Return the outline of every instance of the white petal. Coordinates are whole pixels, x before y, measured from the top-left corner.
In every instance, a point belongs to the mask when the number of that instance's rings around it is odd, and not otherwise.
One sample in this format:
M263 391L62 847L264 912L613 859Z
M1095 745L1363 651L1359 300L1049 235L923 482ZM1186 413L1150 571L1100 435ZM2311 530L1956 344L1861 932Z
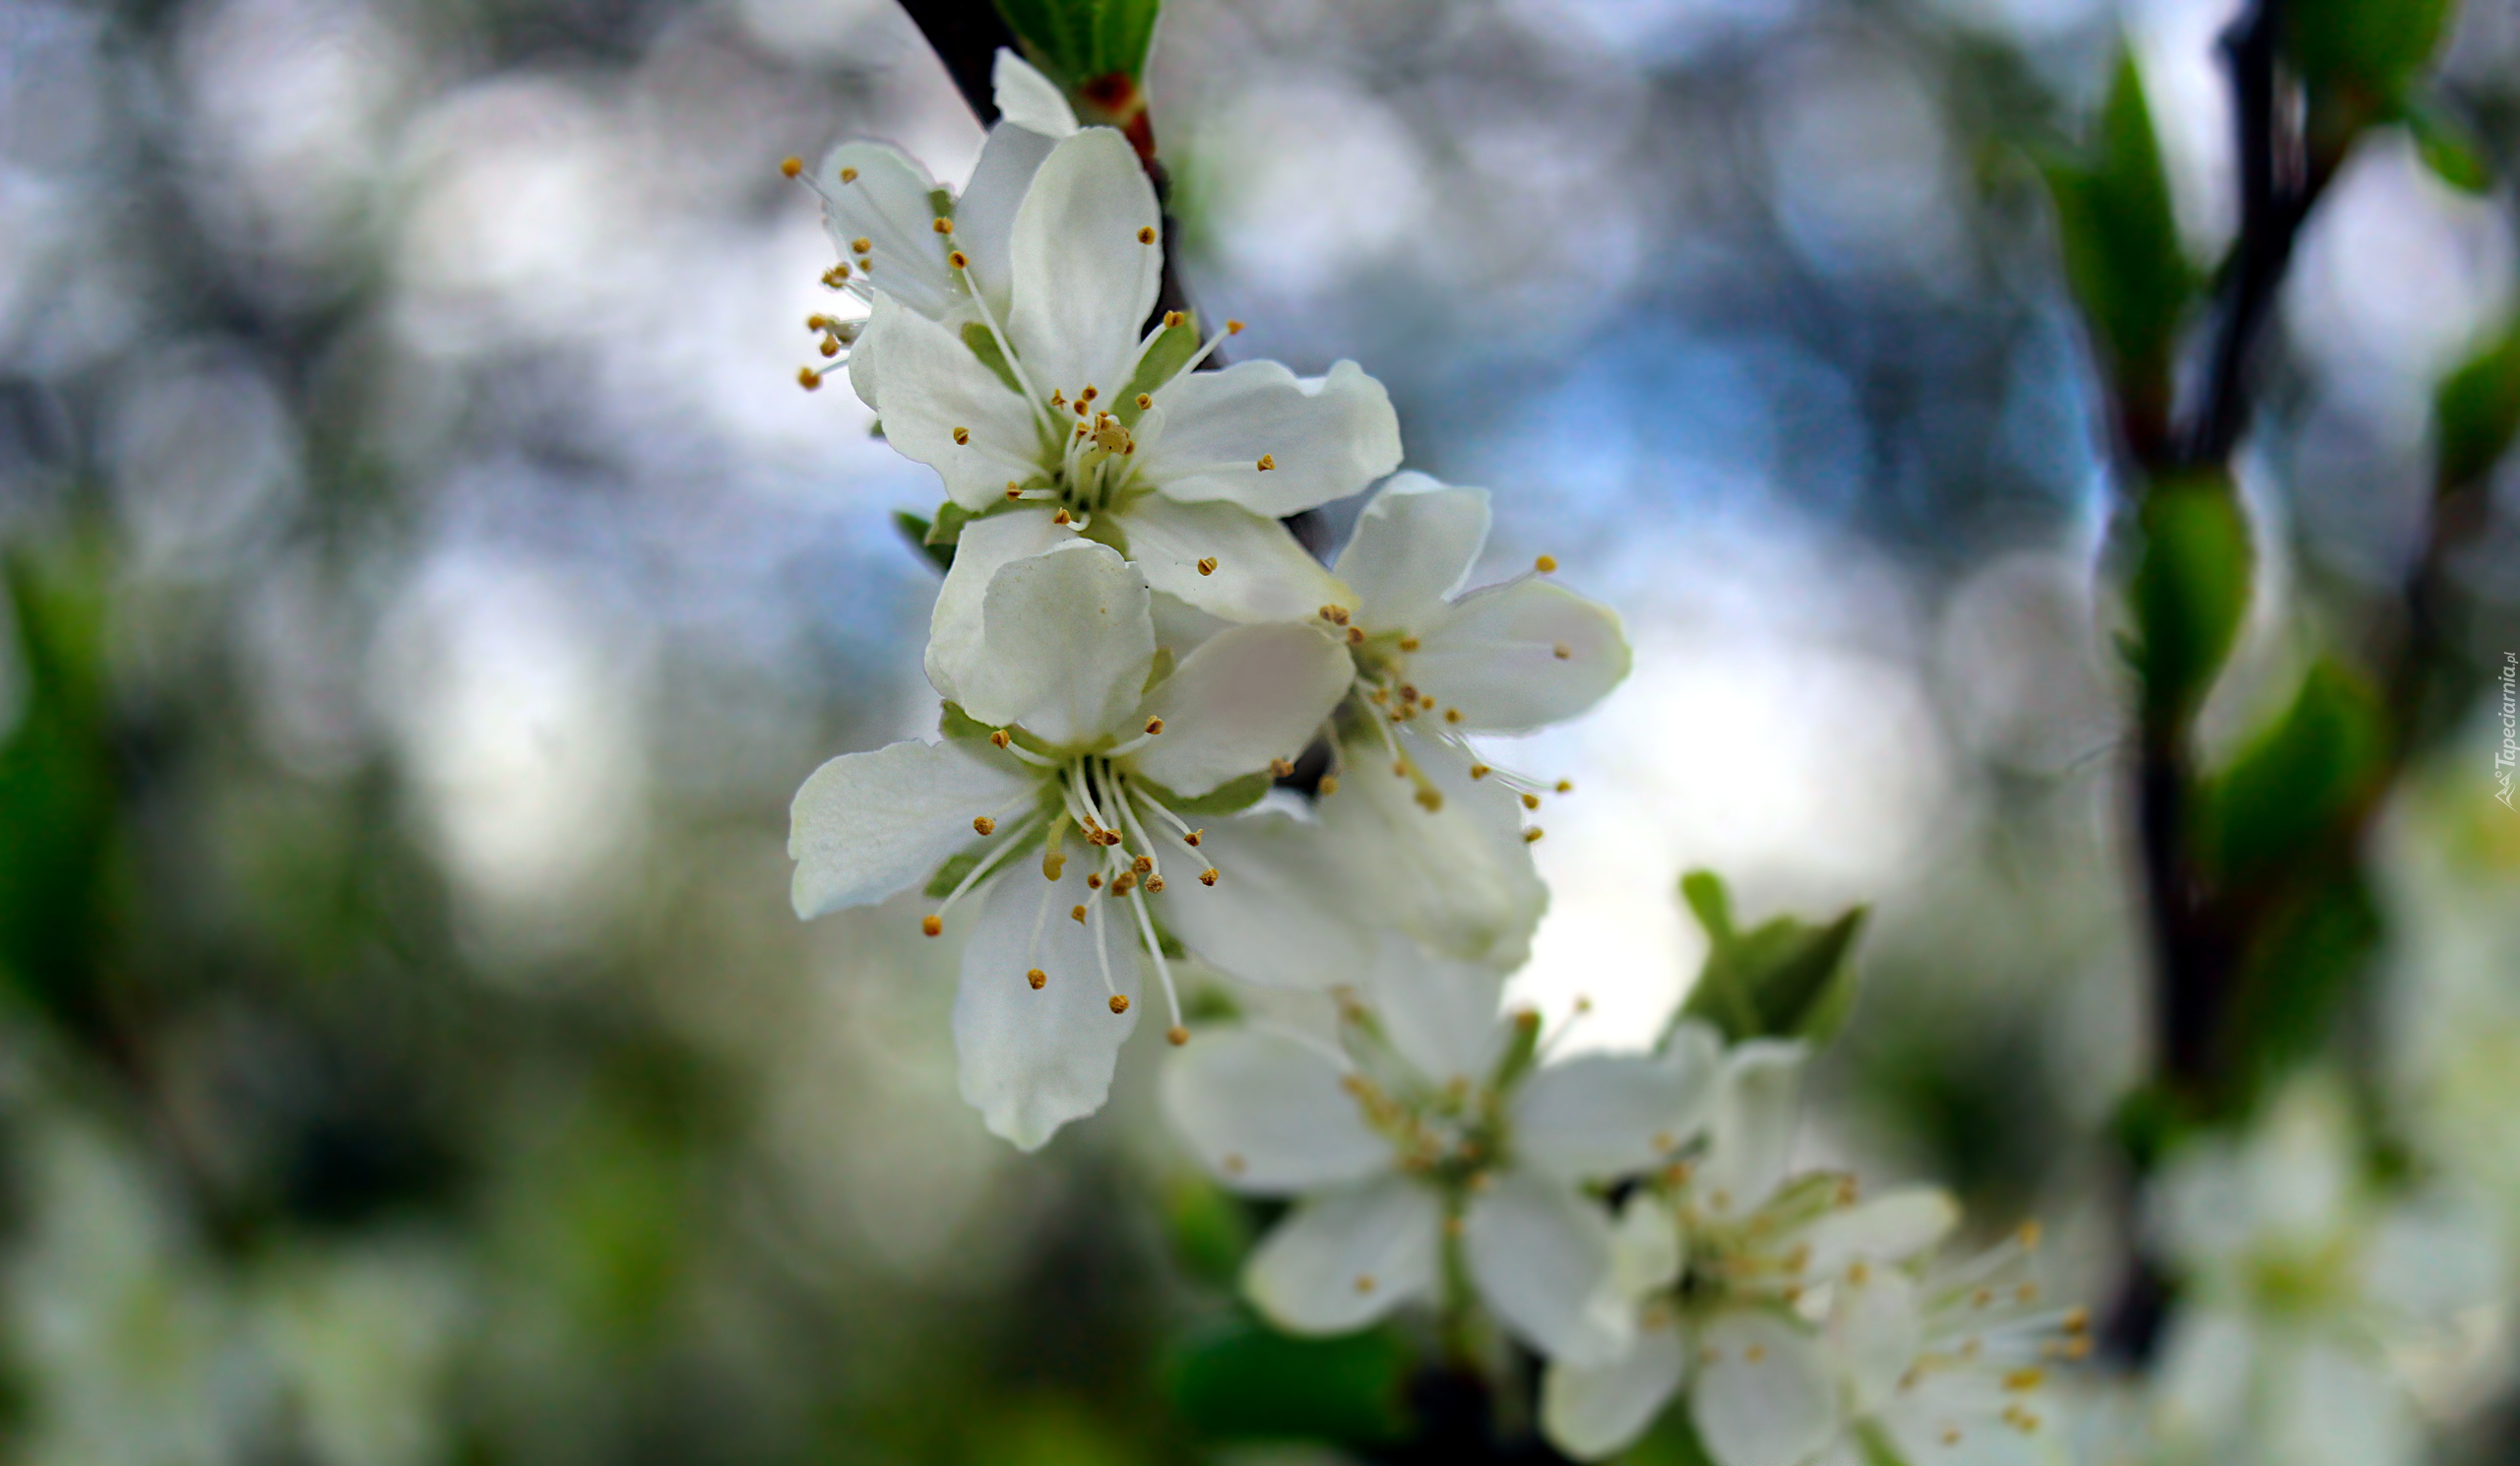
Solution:
M1632 1193L1613 1226L1612 1241L1613 1274L1623 1296L1640 1299L1672 1286L1680 1279L1686 1262L1686 1247L1674 1209L1662 1194L1641 1188Z
M1008 562L991 579L983 607L983 635L978 666L962 679L965 711L986 725L1016 724L1059 749L1085 747L1128 725L1129 716L1154 664L1154 635L1143 581L1113 549L1092 542L1074 540L1037 555Z
M1699 1332L1697 1369L1689 1389L1692 1417L1702 1442L1718 1466L1797 1466L1824 1447L1837 1431L1835 1393L1825 1357L1811 1333L1776 1313L1738 1309L1721 1314Z
M1665 1164L1698 1132L1711 1109L1718 1069L1684 1051L1677 1055L1591 1053L1543 1067L1526 1081L1513 1101L1513 1132L1518 1152L1536 1166L1568 1179L1605 1179L1638 1174Z
M1489 532L1489 493L1481 488L1448 486L1423 474L1410 471L1394 475L1364 507L1352 538L1337 559L1336 574L1356 593L1356 621L1373 631L1416 630L1432 616L1465 580Z
M1013 230L1014 299L1006 327L1034 388L1074 398L1090 384L1108 397L1124 385L1158 290L1163 256L1158 202L1135 152L1118 132L1097 126L1061 139L1041 163L1018 211Z
M1870 1414L1888 1401L1918 1357L1922 1341L1916 1284L1904 1273L1892 1268L1871 1267L1840 1279L1832 1291L1828 1339L1848 1390L1850 1411L1858 1415Z
M1185 798L1202 795L1228 781L1266 769L1274 758L1292 759L1302 752L1354 677L1349 653L1324 633L1303 624L1235 626L1206 641L1146 697L1140 715L1164 720L1165 732L1126 760L1127 772L1144 775Z
M1368 1126L1343 1083L1353 1071L1342 1055L1317 1042L1290 1032L1257 1026L1201 1029L1170 1060L1163 1078L1163 1100L1171 1123L1203 1165L1229 1187L1257 1194L1285 1194L1361 1180L1391 1169L1393 1146Z
M1289 621L1313 619L1323 605L1352 606L1354 595L1307 552L1282 524L1227 503L1186 504L1151 494L1133 503L1119 519L1128 553L1152 586L1221 618L1237 622ZM1204 560L1215 560L1215 569L1203 575L1197 567Z
M1243 1281L1245 1295L1275 1325L1299 1334L1329 1334L1354 1330L1430 1292L1436 1280L1441 1210L1434 1191L1400 1176L1387 1176L1358 1185L1328 1192L1304 1201L1266 1238L1247 1263Z
M1104 1102L1119 1049L1138 1022L1138 941L1122 911L1102 910L1099 924L1073 922L1069 910L1083 904L1091 915L1113 904L1085 887L1083 860L1071 860L1061 881L1047 882L1028 863L993 879L964 955L962 980L953 1017L963 1094L992 1131L1026 1151L1040 1148L1064 1122L1096 1113ZM1113 989L1132 1000L1125 1013L1113 1014L1108 1003ZM1036 967L1045 972L1045 986L1035 990L1026 975ZM1113 986L1103 986L1105 960Z
M1012 233L1015 217L1037 171L1053 147L1052 139L1022 125L1002 124L990 129L956 210L953 243L968 257L967 274L986 301L992 319L1004 324L1012 297Z
M1956 1200L1936 1186L1913 1186L1891 1191L1820 1218L1801 1234L1800 1241L1810 1248L1807 1269L1814 1275L1833 1273L1857 1258L1895 1263L1913 1257L1944 1240L1961 1217Z
M2422 1431L2404 1388L2391 1376L2382 1361L2341 1341L2311 1337L2294 1340L2270 1369L2262 1410L2269 1457L2292 1466L2412 1466L2425 1459Z
M1154 392L1161 426L1140 449L1142 478L1181 502L1228 500L1263 517L1280 518L1358 491L1399 465L1402 454L1397 419L1383 386L1351 361L1342 360L1322 379L1303 380L1276 361L1245 361L1220 371L1181 373ZM1267 471L1257 467L1264 455L1274 466Z
M1618 1452L1642 1435L1679 1387L1685 1370L1685 1347L1679 1326L1661 1314L1641 1324L1638 1335L1628 1353L1612 1364L1591 1369L1552 1364L1544 1377L1541 1407L1544 1432L1560 1452L1579 1460L1600 1460Z
M1367 930L1353 920L1339 899L1338 873L1316 827L1274 810L1209 823L1192 860L1204 860L1221 873L1217 886L1208 887L1183 879L1166 884L1160 915L1170 931L1203 960L1233 978L1263 987L1316 990L1357 982L1372 959L1374 944Z
M1319 802L1321 824L1345 867L1357 909L1371 922L1393 924L1432 950L1512 970L1528 957L1532 933L1547 904L1548 891L1535 870L1515 793L1493 780L1470 780L1468 755L1451 746L1405 733L1400 744L1440 799L1436 809L1425 808L1415 781L1391 773L1391 760L1377 739L1347 745L1339 790Z
M2178 1308L2173 1313L2159 1351L2152 1388L2167 1438L2206 1443L2226 1439L2246 1429L2250 1399L2258 1370L2258 1341L2247 1321L2235 1312L2212 1307Z
M1005 121L1055 141L1080 130L1073 110L1059 88L1010 49L1001 47L994 58L991 75L994 101Z
M1003 566L1076 541L1073 530L1055 525L1049 509L1020 508L970 522L963 528L932 613L930 634L923 658L930 685L946 700L963 703L965 682L986 679L983 661L984 602L992 579Z
M878 901L926 877L949 857L974 840L973 818L995 814L1040 783L1037 775L1008 759L984 755L960 743L929 744L915 739L831 759L810 776L793 799L788 854L797 863L790 894L800 919Z
M873 266L860 277L878 291L931 320L948 314L959 296L945 260L952 245L934 230L937 185L917 163L885 145L860 141L840 144L827 154L816 170L816 185L823 198L823 222L841 258L853 264L863 259ZM862 256L853 246L863 237L873 248Z
M1462 712L1461 727L1474 731L1520 732L1563 721L1587 711L1626 676L1632 660L1615 612L1550 582L1534 579L1511 582L1466 595L1431 620L1420 632L1421 648L1408 659L1408 676L1427 695Z
M877 413L880 421L880 411L878 390L879 354L875 344L862 333L846 359L846 368L852 391L868 409Z
M1783 1179L1789 1163L1799 1109L1800 1073L1808 1052L1801 1044L1760 1040L1738 1045L1728 1054L1711 1124L1709 1148L1693 1172L1691 1189L1710 1213L1729 1218L1745 1217L1762 1205Z
M1482 1082L1501 1053L1508 1030L1499 1015L1503 979L1493 968L1432 956L1401 936L1383 932L1365 982L1365 996L1393 1047L1431 1083L1440 1086L1455 1079Z
M1474 1192L1464 1217L1464 1256L1481 1298L1507 1328L1548 1359L1595 1368L1615 1362L1634 1340L1635 1314L1632 1301L1619 1290L1612 1268L1609 1226L1600 1206L1545 1178L1519 1169L1489 1174Z
M1154 620L1159 649L1170 652L1176 662L1231 623L1220 618L1155 587L1151 584L1150 607ZM1142 572L1147 568L1132 557Z
M1044 456L1034 413L950 329L879 295L858 351L871 344L882 359L880 418L887 442L902 454L940 473L949 498L975 512L1002 504L1005 483L1035 478Z

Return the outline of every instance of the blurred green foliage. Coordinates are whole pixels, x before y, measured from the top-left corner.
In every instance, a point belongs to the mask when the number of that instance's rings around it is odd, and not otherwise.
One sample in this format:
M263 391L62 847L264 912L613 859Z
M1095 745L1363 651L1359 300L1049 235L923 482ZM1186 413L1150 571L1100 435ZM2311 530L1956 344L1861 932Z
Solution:
M2182 725L2201 706L2230 654L2249 606L2252 552L2250 537L2232 478L2222 472L2206 472L2149 487L2138 510L2141 541L2130 589L2134 628L2125 650L2138 674L2152 727Z
M2483 481L2506 452L2520 423L2520 317L2516 319L2448 376L2435 394L2433 412L2437 459L2435 479L2445 490Z
M998 10L1031 54L1055 81L1072 91L1081 91L1095 81L1117 74L1136 82L1142 75L1153 40L1161 0L995 0Z
M1860 906L1816 926L1791 917L1777 917L1745 933L1735 929L1729 893L1719 875L1703 869L1687 872L1680 881L1681 896L1711 940L1709 954L1677 1017L1710 1023L1732 1045L1759 1038L1797 1039L1823 1045L1842 1028L1853 1006L1858 986L1852 954L1867 914Z
M1172 1401L1183 1419L1202 1434L1215 1439L1308 1439L1370 1445L1396 1441L1406 1434L1405 1384L1416 1362L1416 1348L1387 1326L1332 1338L1298 1338L1280 1333L1246 1312L1238 1310L1176 1345L1169 1366Z
M2121 57L2092 135L2080 151L2048 157L2043 165L2054 203L2067 280L2113 371L2120 394L2167 407L2172 353L2199 284L2179 239L2170 189L2140 73L2130 55Z
M104 997L104 939L110 918L117 794L106 724L101 648L105 596L94 553L82 550L43 563L21 553L0 564L0 576L18 638L15 660L23 670L17 724L0 746L0 979L19 999L77 1027L91 1026Z

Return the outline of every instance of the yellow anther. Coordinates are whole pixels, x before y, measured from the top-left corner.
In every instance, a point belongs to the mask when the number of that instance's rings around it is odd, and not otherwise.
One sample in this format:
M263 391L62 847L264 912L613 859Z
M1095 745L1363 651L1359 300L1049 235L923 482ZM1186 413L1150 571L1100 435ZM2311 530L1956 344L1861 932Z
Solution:
M993 819L988 816L983 815L974 817L973 826L976 832L982 836L987 836L993 833L995 826Z
M1269 767L1273 777L1280 779L1291 778L1294 771L1293 763L1282 757L1273 759Z
M1216 886L1220 873L1218 869L1212 866L1201 872L1199 878L1202 884L1211 887Z
M1151 717L1144 727L1144 732L1151 735L1161 735L1165 730L1164 720L1160 717Z
M1144 882L1145 890L1151 894L1160 893L1165 889L1166 883L1163 877L1159 874L1150 874Z
M1410 636L1403 636L1398 643L1399 650L1405 653L1412 653L1418 649L1420 644L1418 638Z
M1544 553L1536 558L1535 565L1536 570L1544 574L1551 573L1558 568L1556 560L1551 556Z
M1560 642L1553 645L1552 654L1555 659L1562 661L1570 660L1573 654L1572 648L1566 643Z
M858 171L852 166L844 166L840 171L839 178L844 185L854 181L858 175Z
M1135 858L1132 864L1132 868L1135 873L1142 875L1146 874L1153 869L1153 861L1151 857L1142 855Z
M1361 645L1365 639L1365 634L1361 627L1352 625L1349 629L1348 640L1351 645Z
M1053 521L1054 525L1066 525L1072 522L1072 516L1066 508L1062 507L1054 512Z
M842 262L825 272L820 279L827 287L837 289L851 277L851 269L848 263Z
M1994 1291L1988 1288L1979 1287L1972 1295L1972 1307L1982 1308L1990 1306L1994 1300Z
M1335 775L1325 775L1319 782L1317 789L1317 795L1325 797L1336 793L1339 787L1339 781Z
M780 165L780 170L784 176L791 179L801 175L804 165L800 158L791 156L783 159Z
M1570 780L1561 779L1554 787L1555 792L1561 795L1572 793L1573 786Z
M1141 411L1151 408L1152 402L1151 394L1142 393L1137 395L1134 401L1137 408Z
M2041 1224L2034 1220L2024 1222L2016 1232L2016 1238L2020 1245L2026 1250L2036 1249L2040 1243L2043 1234Z
M1167 1029L1166 1036L1168 1043L1175 1047L1180 1047L1186 1045L1190 1036L1189 1031L1184 1027L1176 1024Z
M1040 990L1046 984L1046 975L1044 971L1037 967L1028 971L1026 975L1030 987L1036 990Z
M1066 402L1063 393L1055 389L1049 401L1049 406L1054 409L1066 406Z
M2013 1392L2024 1392L2036 1389L2044 1382L2044 1371L2034 1367L2017 1369L2003 1376L2002 1386L2005 1390Z
M1115 994L1110 997L1108 1004L1110 1010L1114 1015L1123 1014L1128 1010L1130 1000L1126 995Z
M1042 873L1046 879L1055 882L1061 879L1066 857L1060 852L1045 852L1042 862Z
M1481 780L1492 772L1491 768L1483 764L1474 763L1468 771L1471 778L1475 781Z
M1157 231L1151 226L1142 226L1137 232L1137 239L1143 244L1153 244L1157 237Z
M1229 1175L1240 1176L1246 1169L1246 1162L1239 1154L1228 1153L1222 1157L1222 1168Z
M2037 1284L2032 1282L2023 1282L2015 1291L2016 1300L2020 1303L2026 1305L2036 1302L2039 1292Z
M822 384L821 375L811 368L799 368L797 376L798 383L805 390L810 392L818 389Z
M1178 328L1185 324L1186 318L1184 312L1177 310L1172 310L1166 313L1163 324L1167 328Z
M1276 467L1273 455L1264 453L1257 461L1256 470L1260 472L1273 471Z
M1127 895L1137 885L1137 874L1133 871L1124 871L1111 882L1109 894L1114 899Z
M1745 1363L1757 1364L1763 1361L1767 1355L1763 1344L1753 1343L1744 1348L1742 1357Z
M953 225L950 220L942 217L935 219L932 223L933 232L942 235L950 234L953 230Z
M1201 844L1204 833L1203 829L1187 831L1182 838L1185 845L1196 848Z
M991 733L988 740L992 745L1002 749L1007 748L1011 741L1011 736L1005 730L1001 729Z
M827 358L837 356L840 350L840 343L836 340L828 339L821 343L818 350L820 354Z
M1653 1135L1650 1142L1657 1151L1667 1153L1676 1148L1677 1140L1666 1130Z
M1010 480L1005 489L1005 497L1010 501L1018 501L1021 497L1021 490L1017 483Z
M1228 320L1227 324L1228 335L1238 335L1244 328L1244 323L1238 320Z
M1220 561L1215 557L1211 556L1202 558L1196 562L1196 568L1199 574L1203 576L1212 575L1218 567Z
M1103 879L1100 873L1089 873L1087 880L1088 889L1100 890L1103 884Z
M967 445L970 440L970 433L968 428L963 426L957 426L952 429L952 437L957 445Z
M1088 416L1090 411L1088 399L1080 397L1071 406L1075 414L1082 418Z
M852 252L862 255L871 253L871 240L863 235L850 241Z
M806 317L805 326L809 331L821 331L837 324L832 318L819 314Z
M1099 389L1089 383L1082 391L1078 399L1078 403L1091 403L1099 394Z
M1523 793L1520 797L1525 809L1536 810L1540 805L1541 800L1538 795L1530 793Z
M1941 1432L1939 1437L1942 1444L1946 1446L1957 1446L1964 1438L1961 1431L1955 1427L1945 1426Z
M969 261L967 254L959 250L949 252L948 261L950 269L959 271L968 269Z
M1368 699L1377 706L1388 704L1388 691L1384 688L1377 687L1368 692Z
M2061 1322L2062 1329L2068 1333L2077 1334L2087 1331L2090 1326L2090 1316L2088 1308L2078 1306L2067 1310Z
M1544 838L1544 831L1539 827L1532 827L1523 832L1523 839L1526 844L1534 844Z
M1461 710L1456 707L1446 710L1444 715L1446 722L1456 724L1462 722L1464 716Z
M1081 924L1087 924L1088 918L1087 907L1083 905L1077 905L1072 907L1070 915L1073 920Z
M925 936L934 937L940 935L942 930L942 921L939 915L931 914L922 918L921 930Z
M1849 1283L1858 1287L1863 1286L1868 1282L1869 1273L1868 1264L1862 1259L1858 1258L1849 1264L1846 1274Z

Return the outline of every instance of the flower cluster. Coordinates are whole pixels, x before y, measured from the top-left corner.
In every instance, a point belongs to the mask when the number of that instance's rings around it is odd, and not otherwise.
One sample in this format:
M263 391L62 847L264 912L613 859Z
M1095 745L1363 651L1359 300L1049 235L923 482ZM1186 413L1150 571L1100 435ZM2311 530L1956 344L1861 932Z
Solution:
M1381 385L1349 361L1309 380L1266 360L1205 370L1221 340L1179 309L1158 313L1163 221L1137 155L1116 131L1080 127L1054 86L1003 53L994 78L1002 116L959 197L889 148L845 144L811 175L842 260L825 279L864 313L811 322L893 446L940 475L947 497L931 539L953 546L923 660L943 706L940 737L837 757L810 777L792 807L793 904L804 918L924 889L930 937L972 904L954 1022L964 1094L993 1131L1028 1150L1102 1105L1151 974L1178 1052L1164 1077L1165 1109L1197 1160L1227 1188L1294 1203L1247 1263L1245 1294L1274 1324L1301 1334L1351 1331L1414 1303L1432 1304L1467 1352L1507 1335L1549 1363L1541 1423L1563 1450L1593 1458L1625 1446L1679 1393L1718 1466L1929 1458L1983 1433L2037 1434L2044 1362L2082 1350L2082 1314L2047 1307L2022 1272L2027 1241L1952 1272L1922 1262L1957 1218L1948 1196L1917 1189L1858 1204L1850 1177L1788 1170L1802 1047L1678 1023L1651 1052L1564 1056L1502 995L1545 904L1524 818L1566 789L1486 763L1471 737L1536 729L1585 712L1625 676L1630 657L1614 614L1550 581L1551 559L1498 585L1462 589L1488 536L1487 494L1404 471L1397 420ZM1184 1023L1178 962L1230 980L1330 996L1322 1026ZM1379 481L1344 550L1325 568L1280 521Z

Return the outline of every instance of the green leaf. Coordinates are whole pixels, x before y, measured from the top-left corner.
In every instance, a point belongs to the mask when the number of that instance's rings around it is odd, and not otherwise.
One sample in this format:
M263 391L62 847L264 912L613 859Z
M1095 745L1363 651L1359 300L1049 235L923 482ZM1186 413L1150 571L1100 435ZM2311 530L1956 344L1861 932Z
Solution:
M1685 1394L1675 1394L1644 1437L1617 1458L1622 1466L1718 1466L1714 1458L1698 1437L1684 1404Z
M2291 0L2281 34L2289 58L2305 84L2315 93L2340 93L2356 110L2369 112L2397 97L2433 54L2446 28L2450 0Z
M1395 1332L1385 1328L1326 1339L1297 1339L1275 1333L1247 1314L1238 1314L1175 1347L1167 1372L1176 1412L1204 1436L1221 1439L1309 1439L1363 1444L1396 1442L1406 1431L1404 1388L1411 1351Z
M1071 94L1079 93L1093 82L1118 74L1134 84L1142 78L1160 9L1160 0L996 0L998 11L1028 50L1029 57Z
M2045 169L2056 209L2067 279L2095 335L2111 359L2123 393L2167 401L2173 352L2181 320L2197 293L2198 281L2179 240L2170 189L2140 75L2130 55L2121 57L2094 136L2078 157L2048 160Z
M2142 678L2147 705L2157 716L2179 721L2191 716L2202 702L2232 649L2249 603L2252 555L2247 527L2229 477L2215 474L2155 484L2144 496L2140 516L2143 542L2130 590L2135 623L2135 666Z
M1267 794L1274 781L1271 775L1264 771L1229 781L1203 795L1193 797L1178 797L1148 780L1142 780L1161 802L1179 815L1222 816L1238 812L1256 802Z
M1102 0L1093 6L1093 76L1124 74L1134 81L1141 79L1151 47L1161 0Z
M1138 396L1150 394L1173 378L1196 351L1199 342L1196 316L1185 311L1182 325L1165 327L1145 351L1132 378L1119 395L1112 410L1124 426L1134 426L1142 411L1137 405Z
M1852 1007L1858 984L1850 958L1867 913L1860 906L1820 926L1780 916L1743 935L1733 927L1729 895L1717 875L1700 869L1682 877L1682 896L1710 937L1710 952L1680 1016L1710 1023L1732 1044L1755 1038L1801 1038L1820 1044L1835 1036Z
M931 520L904 511L896 511L893 517L896 528L920 554L932 562L940 572L950 570L954 556L954 546L949 543L940 544L931 542L930 537L935 527Z
M2384 776L2390 741L2389 717L2379 693L2362 676L2330 658L2313 666L2287 711L2202 790L2199 823L2203 853L2220 885L2243 885L2304 853L2335 832L2354 806L2376 796L2375 784Z
M2385 928L2367 886L2348 861L2338 861L2328 879L2303 888L2272 913L2242 966L2216 1038L2228 1060L2219 1068L2231 1077L2230 1088L2219 1096L2226 1117L2246 1112L2257 1098L2329 1046L2368 972Z
M2420 158L2438 178L2454 188L2475 196L2490 192L2494 180L2481 144L2465 122L2444 108L2434 97L2420 95L2408 97L2402 115L2417 144Z
M976 845L951 857L939 866L923 889L923 895L932 900L940 900L950 895L981 860L986 853L986 846Z
M0 979L48 1009L77 1021L98 1002L119 803L108 736L102 652L104 608L100 573L13 560L0 570L10 614L0 618L0 636L15 628L24 692L14 728L0 731Z
M1187 1171L1176 1174L1166 1185L1162 1199L1163 1218L1175 1257L1189 1275L1223 1291L1233 1289L1253 1242L1254 1227L1247 1206L1239 1198L1196 1174Z
M2436 481L2443 490L2481 482L2489 477L2520 427L2520 319L2516 319L2502 335L2451 374L2435 393L2434 421L2437 443Z
M984 322L969 322L962 329L961 338L969 350L1012 392L1021 397L1029 398L995 335Z

